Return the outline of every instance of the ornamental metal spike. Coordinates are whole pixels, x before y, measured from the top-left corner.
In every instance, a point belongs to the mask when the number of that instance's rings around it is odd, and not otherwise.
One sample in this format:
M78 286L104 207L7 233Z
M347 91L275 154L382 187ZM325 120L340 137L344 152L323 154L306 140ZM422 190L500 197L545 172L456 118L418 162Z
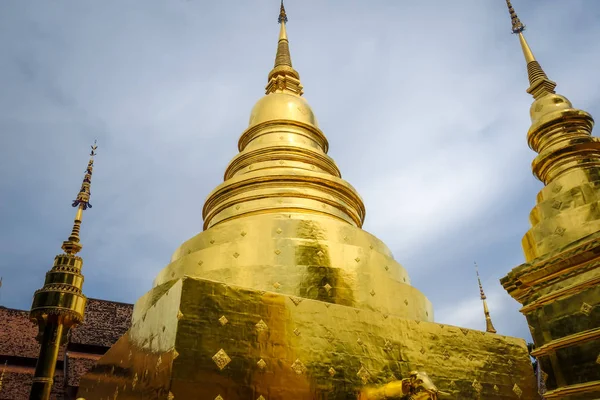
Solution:
M288 20L283 2L283 0L281 0L280 13L278 17L278 22L279 24L288 22Z

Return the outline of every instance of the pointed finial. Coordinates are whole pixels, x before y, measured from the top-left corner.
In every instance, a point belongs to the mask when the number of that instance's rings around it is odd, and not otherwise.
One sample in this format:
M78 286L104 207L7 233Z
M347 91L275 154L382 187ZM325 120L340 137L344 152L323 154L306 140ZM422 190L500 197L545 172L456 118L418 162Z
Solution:
M512 32L515 34L522 33L525 29L525 25L521 22L514 9L512 5L510 0L506 0L510 15L512 24Z
M278 23L280 24L289 22L288 21L284 5L283 0L281 0L280 13L278 19Z
M527 65L527 69L530 86L527 90L527 92L537 99L548 94L554 94L556 83L550 80L534 56L523 34L525 26L520 20L515 11L510 0L506 0L512 24L512 32L518 36Z
M479 286L480 292L480 296L481 300L486 300L486 298L482 285L480 277L478 270L478 266L476 262L474 262L475 268Z
M474 262L476 272L480 291L480 297L483 303L484 313L485 318L486 322L486 332L493 333L497 332L494 327L492 323L491 318L487 304L486 297L482 285L480 277L478 270L478 266L476 262Z
M286 30L286 23L288 20L284 5L282 0L281 3L278 21L281 26L279 35L274 67L269 74L268 79L268 83L266 87L266 94L277 92L283 92L295 94L301 96L303 93L299 75L297 71L293 69L289 47L289 43Z
M94 158L96 154L97 147L97 140L94 140L94 143L91 147L90 156L81 187L76 199L72 203L72 207L78 207L72 231L67 241L63 242L62 249L68 254L76 254L81 250L82 246L79 242L80 240L79 235L82 216L82 212L88 208L92 208L90 201L91 191L90 189L93 170Z

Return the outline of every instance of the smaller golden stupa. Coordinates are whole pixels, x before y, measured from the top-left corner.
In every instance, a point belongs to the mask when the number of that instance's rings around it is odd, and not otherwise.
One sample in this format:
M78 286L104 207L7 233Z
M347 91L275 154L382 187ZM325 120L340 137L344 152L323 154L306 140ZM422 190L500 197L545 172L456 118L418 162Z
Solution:
M508 293L523 306L520 311L525 315L536 347L532 355L538 359L540 386L547 391L543 393L544 399L578 400L600 399L600 139L592 136L593 118L589 113L574 107L567 98L555 92L556 83L550 80L535 57L523 34L525 27L518 17L509 0L507 1L512 23L512 32L518 36L527 65L527 71L530 85L527 91L534 99L530 109L531 125L527 134L528 146L538 154L532 162L532 172L544 185L529 216L531 227L521 240L526 262L510 271L501 281Z

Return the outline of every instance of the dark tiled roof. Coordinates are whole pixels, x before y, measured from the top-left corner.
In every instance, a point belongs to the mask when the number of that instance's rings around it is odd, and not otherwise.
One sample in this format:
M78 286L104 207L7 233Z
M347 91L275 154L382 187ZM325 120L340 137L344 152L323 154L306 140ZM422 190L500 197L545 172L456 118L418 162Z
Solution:
M126 332L130 325L133 305L94 299L88 299L85 315L85 319L83 324L73 329L71 333L70 343L107 347L111 346Z
M0 321L2 321L2 329L0 329L0 356L5 356L29 358L37 358L39 353L39 345L35 338L38 332L37 326L29 320L29 312L27 311L4 308L0 308ZM63 358L64 351L62 348L58 358Z
M78 387L80 378L92 368L96 363L100 359L101 355L94 355L83 353L73 352L67 351L65 366L66 372L67 386Z

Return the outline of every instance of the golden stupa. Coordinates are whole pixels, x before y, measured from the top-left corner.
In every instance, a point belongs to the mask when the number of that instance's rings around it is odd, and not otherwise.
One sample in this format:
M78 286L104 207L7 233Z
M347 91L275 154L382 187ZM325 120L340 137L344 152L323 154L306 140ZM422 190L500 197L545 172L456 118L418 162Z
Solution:
M600 286L600 139L591 135L594 120L589 113L575 108L567 98L555 93L556 83L550 80L534 56L523 34L524 27L508 0L512 22L512 30L519 38L526 61L530 86L527 91L535 98L530 110L532 124L527 134L528 145L538 154L532 162L533 174L545 185L537 196L537 203L530 214L531 229L525 234L522 243L526 262L512 270L501 282L510 295L523 305L521 312L526 316L536 348L532 353L540 365L538 375L545 389L544 398L568 400L600 399Z
M282 4L279 19L281 25L274 68L269 72L266 93L252 109L249 125L239 138L239 151L225 171L224 182L209 195L203 209L204 231L179 246L168 265L157 275L152 289L135 303L131 328L80 382L79 397L89 400L120 399L201 399L216 400L365 399L402 398L436 398L440 395L456 399L534 399L538 394L525 340L490 333L434 323L432 305L420 291L410 285L408 274L379 239L361 229L366 211L358 192L342 178L334 161L327 155L329 144L305 98L299 74L292 66L286 29L287 18Z

